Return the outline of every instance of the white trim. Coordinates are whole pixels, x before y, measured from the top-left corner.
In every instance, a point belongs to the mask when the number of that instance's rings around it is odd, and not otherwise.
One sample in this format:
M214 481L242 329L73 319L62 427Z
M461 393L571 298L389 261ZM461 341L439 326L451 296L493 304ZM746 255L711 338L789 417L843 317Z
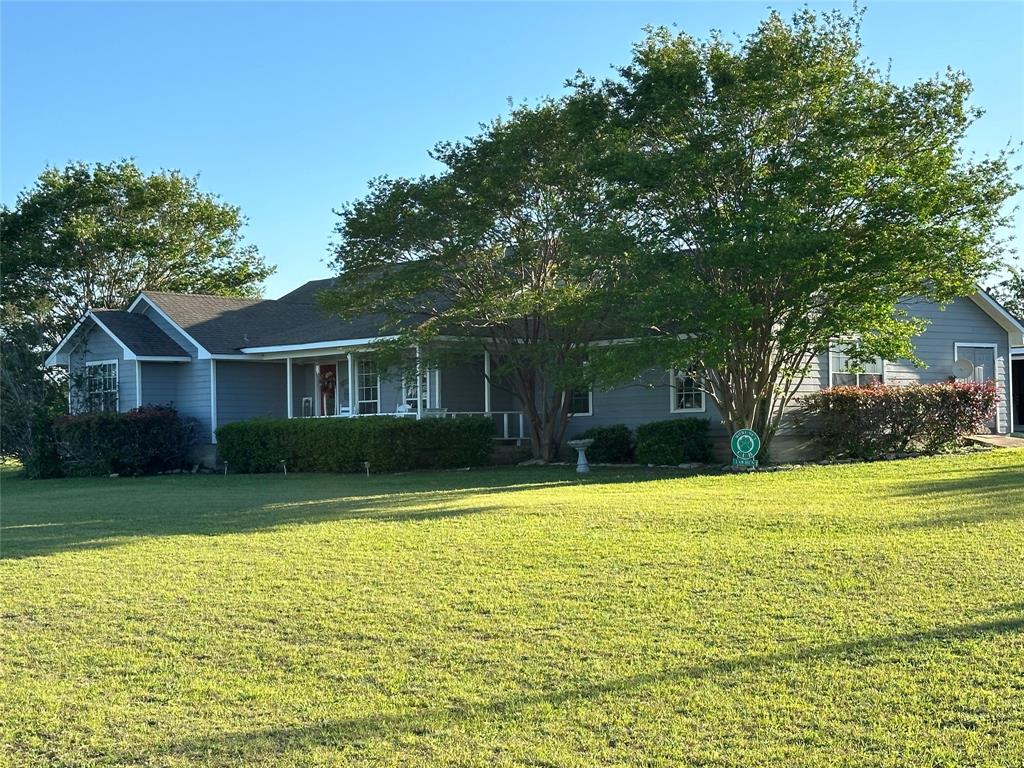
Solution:
M286 365L286 381L287 407L286 411L288 420L294 418L293 407L294 398L293 387L293 370L292 359L289 357L285 359Z
M1012 370L1004 369L1007 377L1005 386L999 386L998 372L999 362L999 344L990 342L954 342L954 364L958 359L960 347L992 349L993 375L992 381L997 385L998 389L1012 398L1009 384L1012 378ZM994 420L996 434L1012 433L1013 429L1012 414L1012 399L1007 403L1010 419L1010 428L1007 433L1003 431L999 405L998 401Z
M216 434L218 417L217 410L217 361L214 359L210 359L210 369L211 383L210 387L211 425L211 444L217 444L217 439Z
M90 317L91 311L86 311L67 334L60 340L58 344L46 359L43 364L47 367L52 367L59 364L56 359L58 355L79 329Z
M491 382L490 378L491 368L491 360L489 351L485 350L484 353L484 410L485 414L490 414L492 409L491 394Z
M339 347L346 347L361 346L378 342L398 340L399 336L380 336L355 339L344 339L305 343L241 348L242 352L249 354L283 352L323 349L327 350Z
M185 356L148 356L136 355L134 359L141 362L191 362L193 358Z
M593 399L594 394L592 385L588 385L587 395L588 393L588 410L585 412L570 412L570 417L572 418L593 416L594 412ZM571 407L571 402L572 398L570 396L568 405L566 406Z
M421 420L423 415L423 394L419 390L423 382L423 375L421 353L420 345L415 346L416 366L415 375L417 384L416 399L416 416L417 420ZM402 386L403 392L403 403L408 404L407 384L403 378ZM429 386L428 388L428 397L429 395Z
M1024 339L1024 325L983 290L979 288L976 292L969 297L987 314L1010 334L1017 334L1019 339ZM1009 341L1013 346L1013 338Z
M361 358L357 360L356 383L357 383L356 400L356 409L353 415L359 416L372 414L362 414L359 407L364 403L374 403L376 407L374 414L381 414L381 380L380 367L376 360L371 360L365 361ZM361 388L361 379L362 373L361 369L364 362L372 362L377 369L376 384L376 398L373 400L361 400L361 393L357 390Z
M119 368L120 360L116 359L104 359L106 360L85 361L83 367L87 368L96 366L113 364L115 368L115 374L116 384L114 392L116 397L115 408L115 412L120 412L120 385L121 381ZM69 389L70 391L70 382Z
M136 357L135 364L135 393L136 397L135 402L135 408L142 408L142 393L141 370L141 365L138 359Z
M347 366L349 402L348 404L349 415L353 416L357 415L356 388L356 371L355 356L351 353L346 354Z
M674 367L669 370L670 384L669 388L670 400L670 413L705 413L707 409L707 393L700 377L691 377L700 384L701 400L701 408L678 408L677 371L679 370Z
M826 388L830 388L835 385L833 383L832 358L833 347L837 344L843 343L841 338L831 340L825 353L826 361L826 371L827 377ZM875 358L880 364L881 370L879 374L881 378L880 383L884 385L887 383L887 359L879 357ZM852 372L848 371L837 371L837 373L842 373L858 375L876 375L865 372ZM853 386L862 386L859 381Z
M152 308L162 318L166 321L197 349L197 357L200 359L207 359L211 358L211 353L176 322L150 298L144 292L139 294L129 307L127 311L132 312L139 303L144 300L148 306Z

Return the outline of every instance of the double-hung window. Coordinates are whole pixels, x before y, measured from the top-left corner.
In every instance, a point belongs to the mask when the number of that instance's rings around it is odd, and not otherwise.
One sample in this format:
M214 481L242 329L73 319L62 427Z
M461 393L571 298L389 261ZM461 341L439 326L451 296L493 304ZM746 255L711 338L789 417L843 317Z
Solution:
M104 411L117 412L119 404L118 397L118 365L116 360L85 362L84 374L85 410L91 412Z
M568 412L573 416L589 416L593 414L593 389L589 387L585 389L581 388L570 389L568 401Z
M690 412L702 412L706 410L705 395L703 380L693 371L671 370L671 412L675 413Z
M849 341L845 342L840 340L832 343L829 353L829 360L830 386L857 386L862 387L884 382L884 362L881 358L877 358L857 364L852 363L848 355Z
M357 383L358 405L358 411L359 415L375 414L379 413L379 373L376 361L369 359L360 359L358 365Z

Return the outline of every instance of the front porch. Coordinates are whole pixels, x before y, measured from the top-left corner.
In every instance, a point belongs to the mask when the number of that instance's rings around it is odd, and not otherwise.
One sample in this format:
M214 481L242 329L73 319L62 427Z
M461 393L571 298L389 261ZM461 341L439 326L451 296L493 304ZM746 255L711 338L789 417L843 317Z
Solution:
M529 438L529 429L511 394L502 388L492 387L489 358L485 355L440 368L423 365L418 357L407 366L382 365L371 350L338 350L300 357L290 356L283 358L286 370L287 418L347 418L389 416L418 419L429 418L456 418L466 416L487 416L495 422L497 440L520 444Z

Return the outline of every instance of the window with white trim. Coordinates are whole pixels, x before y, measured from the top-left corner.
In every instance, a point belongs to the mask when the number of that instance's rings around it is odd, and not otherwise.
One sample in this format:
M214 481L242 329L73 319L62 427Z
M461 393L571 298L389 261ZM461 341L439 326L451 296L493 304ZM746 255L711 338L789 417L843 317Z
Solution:
M379 413L379 374L376 361L369 359L360 359L358 363L357 383L358 411L359 415L374 414Z
M706 409L704 385L702 379L693 371L682 371L672 368L671 375L671 412L675 413L684 412L702 412Z
M85 396L84 406L86 411L91 412L104 411L117 412L119 407L118 390L118 365L116 360L85 362L83 385Z
M852 363L848 354L849 342L836 341L831 344L829 352L829 364L830 386L853 386L862 387L884 383L884 360L877 358L856 364Z
M593 389L589 387L585 389L576 388L569 391L568 402L568 412L573 416L589 416L593 414Z

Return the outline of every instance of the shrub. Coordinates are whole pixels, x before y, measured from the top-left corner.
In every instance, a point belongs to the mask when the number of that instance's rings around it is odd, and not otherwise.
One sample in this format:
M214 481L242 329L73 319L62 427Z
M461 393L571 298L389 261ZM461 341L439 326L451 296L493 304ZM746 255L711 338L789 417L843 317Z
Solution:
M804 400L804 411L816 424L816 438L827 456L872 459L885 454L917 449L932 452L961 442L966 436L983 430L987 421L993 417L998 400L997 389L993 383L950 382L936 384L903 386L835 387L814 393Z
M371 472L386 472L478 466L489 463L493 447L494 423L486 417L461 417L453 419L415 419L399 417L376 416L364 418L333 419L252 420L225 425L217 431L219 455L234 472L280 472L282 459L289 470L309 472L363 472L364 462L369 462Z
M640 426L636 433L636 448L637 460L644 464L660 464L673 465L691 462L705 462L711 460L711 445L708 437L709 421L705 419L684 418L654 422Z
M590 461L597 463L624 463L633 462L635 455L635 445L633 435L629 427L623 424L593 427L577 435L577 439L593 439L594 443L587 451L587 456Z
M58 417L53 424L53 437L63 474L73 476L111 474L146 474L185 467L188 451L195 439L196 423L195 419L183 419L171 408L147 406L122 413L106 412Z

